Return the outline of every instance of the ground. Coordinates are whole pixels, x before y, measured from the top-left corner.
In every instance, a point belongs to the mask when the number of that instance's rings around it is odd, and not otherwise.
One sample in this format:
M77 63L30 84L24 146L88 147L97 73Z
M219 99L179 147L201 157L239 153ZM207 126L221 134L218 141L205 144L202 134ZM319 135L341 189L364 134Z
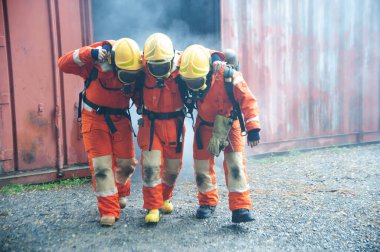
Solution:
M180 177L173 198L175 209L171 215L165 215L160 223L154 227L144 225L143 220L145 212L142 208L141 180L137 180L132 183L132 193L127 206L122 212L120 220L111 228L101 228L98 223L99 219L96 206L96 199L89 183L68 188L0 195L0 250L9 251L179 251L301 251L380 251L380 143L359 146L339 148L330 148L305 152L292 152L286 155L256 159L250 158L247 162L247 170L251 179L252 197L256 221L239 225L231 223L231 214L228 208L228 198L223 174L219 169L217 178L221 199L213 217L206 220L199 220L194 217L197 206L196 187L192 176ZM190 166L182 169L192 169Z

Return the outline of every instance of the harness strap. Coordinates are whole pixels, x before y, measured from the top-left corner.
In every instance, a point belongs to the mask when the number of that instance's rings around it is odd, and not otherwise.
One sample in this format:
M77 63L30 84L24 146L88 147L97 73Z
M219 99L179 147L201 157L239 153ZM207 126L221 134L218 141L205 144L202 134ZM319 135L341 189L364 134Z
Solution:
M245 124L243 119L242 112L240 106L234 97L233 92L233 82L232 84L233 78L233 68L232 68L228 66L225 67L224 76L224 81L226 92L230 100L233 105L233 110L231 113L230 118L234 120L238 119L242 135L246 135L246 131Z
M107 107L99 106L93 103L86 98L85 93L83 93L82 98L84 103L96 111L97 114L103 114L106 122L111 132L111 133L115 133L117 130L110 116L111 115L119 115L123 116L127 118L131 121L131 117L128 108L124 109L112 108ZM135 133L133 129L132 127L133 133L135 136Z
M182 144L183 140L182 142L183 137L182 136L184 121L184 116L179 122L179 123L177 131L177 140L176 153L181 153L182 151Z
M146 109L143 109L143 115L147 115L148 119L151 121L150 130L150 136L149 151L153 150L152 149L153 140L154 132L154 128L155 120L167 120L182 117L181 121L179 123L177 130L177 145L176 152L179 153L182 151L182 133L184 121L184 113L182 110L180 111L171 112L167 113L161 113L150 111Z
M195 133L197 148L198 149L203 149L203 146L201 137L200 133L200 129L202 126L206 126L213 127L214 125L214 123L213 122L209 122L204 120L198 115L198 116L200 120L201 121L196 130Z
M90 86L91 82L97 78L98 74L98 69L95 67L93 67L90 73L88 78L84 80L84 88L79 94L79 101L77 113L77 121L80 122L81 122L82 110L82 105L83 97L87 88Z

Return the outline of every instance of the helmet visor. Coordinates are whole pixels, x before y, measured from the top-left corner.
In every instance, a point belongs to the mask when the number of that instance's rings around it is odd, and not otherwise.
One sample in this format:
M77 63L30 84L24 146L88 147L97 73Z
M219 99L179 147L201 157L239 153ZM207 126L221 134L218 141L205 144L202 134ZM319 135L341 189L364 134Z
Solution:
M119 69L117 71L118 78L121 82L125 84L129 84L135 82L136 79L139 71L131 71Z
M206 77L203 77L192 79L185 78L181 76L181 78L186 84L188 88L195 91L200 90L204 90L206 87Z
M148 61L147 65L148 67L149 72L155 77L163 77L167 75L170 72L171 68L171 61L160 62L156 62Z

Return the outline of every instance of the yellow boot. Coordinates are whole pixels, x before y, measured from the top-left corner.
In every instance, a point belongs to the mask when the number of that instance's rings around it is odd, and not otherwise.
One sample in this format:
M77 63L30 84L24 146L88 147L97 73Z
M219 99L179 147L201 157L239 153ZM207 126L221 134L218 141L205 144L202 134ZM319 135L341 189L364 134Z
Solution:
M102 216L100 222L101 226L111 226L115 223L115 219L116 220L114 216Z
M172 203L168 200L165 200L163 203L163 209L162 207L163 213L168 214L172 212L173 212L174 208Z
M145 223L158 223L160 219L161 215L160 211L158 210L160 209L151 209L153 210L149 210L148 214L145 217Z

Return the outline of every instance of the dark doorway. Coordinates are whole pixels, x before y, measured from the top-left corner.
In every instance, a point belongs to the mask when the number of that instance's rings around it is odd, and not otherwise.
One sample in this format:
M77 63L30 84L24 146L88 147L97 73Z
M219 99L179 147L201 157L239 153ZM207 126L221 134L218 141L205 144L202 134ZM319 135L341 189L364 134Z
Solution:
M220 4L219 0L188 0L184 1L176 0L115 0L111 1L97 0L92 0L92 12L94 36L94 41L100 41L106 39L117 39L123 37L129 37L137 41L142 50L144 42L149 35L156 32L161 32L166 34L172 39L175 49L180 50L184 50L186 46L196 43L201 44L212 49L220 49Z

